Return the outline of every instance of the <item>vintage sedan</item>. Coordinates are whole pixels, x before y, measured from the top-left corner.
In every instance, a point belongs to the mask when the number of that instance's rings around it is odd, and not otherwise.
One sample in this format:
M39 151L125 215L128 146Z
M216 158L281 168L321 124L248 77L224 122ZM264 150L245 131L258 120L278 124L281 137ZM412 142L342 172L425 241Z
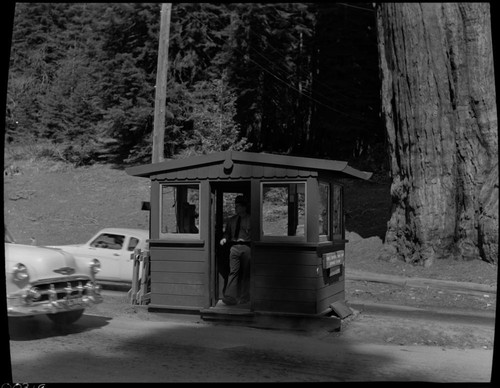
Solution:
M98 281L102 283L131 283L132 279L134 262L134 250L139 249L142 251L147 248L147 241L149 238L149 230L126 228L104 228L97 233L89 240L85 243L72 245L50 246L61 249L72 254L77 258L88 259L97 258L101 263L101 269L97 276Z
M58 325L71 324L80 318L86 308L103 301L100 291L100 287L96 281L95 276L100 270L100 262L96 259L79 260L67 252L50 248L16 243L5 227L5 263L7 302L7 311L10 318L39 315L45 314Z

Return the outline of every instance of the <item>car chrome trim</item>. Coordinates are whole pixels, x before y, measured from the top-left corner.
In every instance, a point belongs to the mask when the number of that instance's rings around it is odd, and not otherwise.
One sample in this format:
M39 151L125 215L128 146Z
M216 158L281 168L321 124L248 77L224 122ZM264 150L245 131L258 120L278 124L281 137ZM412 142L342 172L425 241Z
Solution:
M71 267L62 267L58 269L55 269L52 271L63 275L73 275L71 274L75 273L75 269Z
M7 306L8 316L19 316L43 314L82 309L102 302L101 287L97 284L87 277L73 277L75 278L55 279L48 281L33 283L20 294L7 296Z
M44 302L31 305L8 305L7 310L9 317L29 316L34 315L50 314L75 310L80 310L102 302L104 298L100 295L93 295L85 297L66 300L60 300L49 302Z

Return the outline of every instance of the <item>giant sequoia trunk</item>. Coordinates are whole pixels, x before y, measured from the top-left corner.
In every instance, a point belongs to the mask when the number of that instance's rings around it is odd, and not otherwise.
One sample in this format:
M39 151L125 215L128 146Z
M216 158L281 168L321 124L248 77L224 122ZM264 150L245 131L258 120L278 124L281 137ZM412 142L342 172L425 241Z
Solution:
M381 3L377 9L379 55L382 83L382 102L391 160L393 211L388 227L382 258L397 259L429 265L437 258L473 259L480 258L489 262L497 262L498 250L498 156L497 117L489 3Z

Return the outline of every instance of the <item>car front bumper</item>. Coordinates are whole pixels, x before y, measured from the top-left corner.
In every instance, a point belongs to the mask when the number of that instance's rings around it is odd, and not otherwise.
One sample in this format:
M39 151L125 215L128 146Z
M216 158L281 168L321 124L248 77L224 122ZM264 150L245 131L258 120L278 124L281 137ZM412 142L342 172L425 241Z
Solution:
M51 314L84 309L102 302L103 299L100 293L100 286L94 283L90 283L85 288L85 293L81 289L72 288L68 282L68 287L64 296L56 291L43 292L44 296L41 297L39 301L33 299L28 290L7 295L7 312L9 317L28 316L47 314Z
M9 297L7 300L7 311L9 317L28 316L46 314L50 314L83 309L102 302L103 300L102 296L98 295L91 296L85 296L81 298L76 298L46 302L19 305L18 303L9 303Z

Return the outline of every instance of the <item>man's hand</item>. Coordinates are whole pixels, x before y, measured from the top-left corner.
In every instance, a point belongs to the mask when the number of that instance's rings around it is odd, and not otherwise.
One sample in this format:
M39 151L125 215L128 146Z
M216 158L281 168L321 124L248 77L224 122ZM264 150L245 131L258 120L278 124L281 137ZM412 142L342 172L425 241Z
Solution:
M222 246L227 242L226 238L222 238L220 241L220 245Z

